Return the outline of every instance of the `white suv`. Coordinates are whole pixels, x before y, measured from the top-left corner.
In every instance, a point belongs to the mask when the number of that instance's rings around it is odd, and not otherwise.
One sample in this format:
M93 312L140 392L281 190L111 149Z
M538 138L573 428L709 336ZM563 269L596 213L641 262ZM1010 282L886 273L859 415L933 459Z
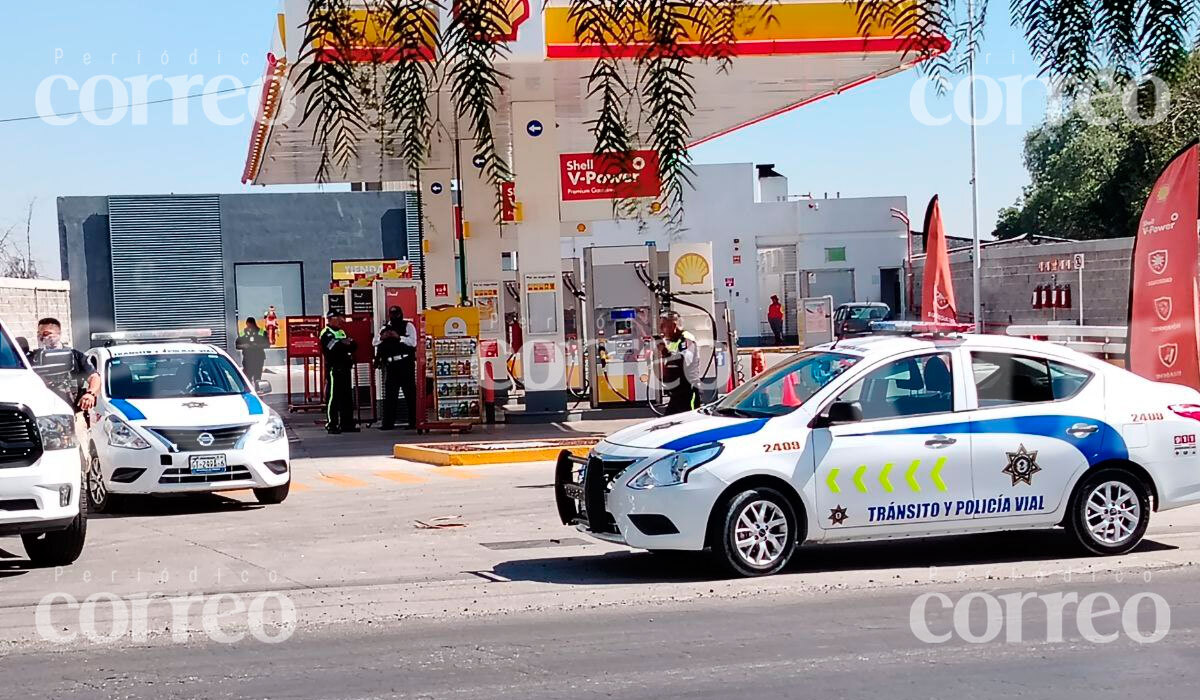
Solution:
M48 388L31 367L5 326L0 321L0 537L20 535L31 563L40 566L69 565L80 556L85 541L87 508L81 496L82 457L75 431L75 416L70 406Z

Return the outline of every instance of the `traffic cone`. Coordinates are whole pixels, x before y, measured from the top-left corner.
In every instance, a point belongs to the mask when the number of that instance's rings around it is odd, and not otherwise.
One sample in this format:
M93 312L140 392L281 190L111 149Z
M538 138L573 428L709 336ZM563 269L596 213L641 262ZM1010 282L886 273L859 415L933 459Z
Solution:
M751 376L753 377L765 371L765 361L761 350L756 350L752 352L751 359Z

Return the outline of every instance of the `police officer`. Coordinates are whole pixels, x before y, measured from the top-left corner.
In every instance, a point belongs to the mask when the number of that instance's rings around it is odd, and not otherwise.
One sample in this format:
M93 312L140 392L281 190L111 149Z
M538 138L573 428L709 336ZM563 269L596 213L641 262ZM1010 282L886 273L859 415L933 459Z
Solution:
M662 360L660 368L660 379L669 397L666 413L670 415L689 411L699 407L700 366L697 342L693 334L683 329L681 316L675 311L665 311L660 315L659 328L661 335L658 339L657 347L659 356Z
M402 390L405 400L408 429L416 429L416 365L415 360L417 343L415 325L405 319L403 311L398 305L389 308L389 321L381 329L376 350L375 365L384 372L384 387L381 430L389 430L395 428L395 418L398 395Z
M43 318L37 324L37 335L39 348L28 355L33 367L54 367L55 371L40 372L47 386L86 418L88 413L95 405L100 388L100 376L82 352L64 346L61 334L61 324L56 318Z
M327 316L327 324L320 334L319 339L327 372L326 381L327 403L327 431L332 434L344 432L360 432L355 423L355 409L351 376L354 365L355 341L349 337L343 328L343 315L337 311L330 311Z

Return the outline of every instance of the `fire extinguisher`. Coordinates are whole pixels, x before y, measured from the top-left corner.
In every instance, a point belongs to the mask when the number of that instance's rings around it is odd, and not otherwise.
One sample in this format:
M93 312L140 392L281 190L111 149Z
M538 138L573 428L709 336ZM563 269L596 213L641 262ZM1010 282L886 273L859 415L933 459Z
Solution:
M1042 293L1043 289L1042 285L1039 285L1034 288L1031 305L1034 310L1043 308L1042 299Z
M1061 298L1062 304L1061 308L1068 309L1072 308L1072 303L1071 286L1068 284L1063 286L1063 290Z
M1051 290L1050 307L1054 309L1061 308L1061 285L1054 285Z
M1051 308L1050 297L1050 285L1043 285L1041 288L1041 308Z

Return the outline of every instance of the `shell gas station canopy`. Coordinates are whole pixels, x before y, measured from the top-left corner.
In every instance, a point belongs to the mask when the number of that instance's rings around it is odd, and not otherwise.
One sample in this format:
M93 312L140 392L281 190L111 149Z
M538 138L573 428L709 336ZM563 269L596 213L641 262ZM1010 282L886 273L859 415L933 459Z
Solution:
M854 5L840 0L783 0L773 4L773 22L745 22L737 34L734 60L724 73L716 61L693 61L690 67L695 87L695 112L690 122L694 145L913 66L919 57L906 49L915 37L900 35L886 27L875 26L861 32ZM557 147L562 153L586 153L595 147L588 123L599 110L599 98L589 97L587 77L600 48L577 41L568 1L513 0L511 12L513 26L504 63L494 127L501 151L511 145L513 102L552 101L556 107ZM260 118L253 132L242 180L259 185L313 183L321 157L313 143L313 119L304 124L305 98L299 89L301 45L308 13L308 0L286 0L278 19L272 51L268 57ZM400 159L381 156L376 141L363 139L356 161L341 176L345 182L413 180ZM369 26L362 34L368 45L355 47L351 59L367 64L388 60L371 41L380 31ZM452 130L453 112L444 89L433 101L433 120ZM430 167L451 162L453 155L445 140L439 140L437 127L430 145ZM372 20L364 8L354 13L368 26ZM636 111L630 115L632 124L638 124ZM943 51L949 42L936 39ZM746 11L757 9L750 2Z

